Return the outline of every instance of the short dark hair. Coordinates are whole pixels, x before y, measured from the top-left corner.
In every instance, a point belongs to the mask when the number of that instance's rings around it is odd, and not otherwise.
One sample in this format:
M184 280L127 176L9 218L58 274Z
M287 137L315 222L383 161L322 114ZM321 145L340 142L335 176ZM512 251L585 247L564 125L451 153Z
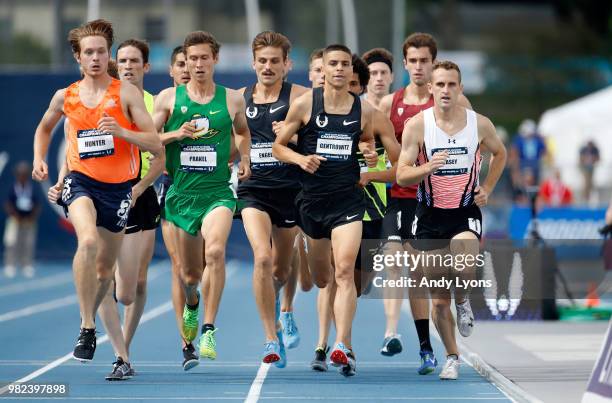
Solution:
M370 74L368 66L364 60L357 54L353 54L352 57L353 72L357 74L359 79L360 86L365 90L369 82Z
M210 47L214 57L217 58L221 45L211 33L204 31L195 31L188 34L185 38L183 45L185 55L187 55L187 51L189 47L201 44L208 44Z
M179 45L174 48L171 55L171 63L169 64L173 65L175 62L178 54L182 53L184 54L183 46L181 45Z
M376 62L381 62L387 64L389 67L391 72L393 72L393 64L394 60L393 56L390 51L384 48L374 48L361 55L366 64L369 65Z
M408 48L413 47L418 48L425 47L429 48L430 53L432 57L432 61L436 60L437 54L437 44L435 40L432 35L425 33L418 32L414 33L407 37L403 45L403 55L405 59Z
M352 53L350 49L346 46L341 44L331 44L324 48L322 52L323 56L333 51L341 51L346 53L350 56L352 57Z
M312 51L309 57L309 65L312 64L313 60L322 58L323 56L323 49L321 48L317 48Z
M143 61L143 65L149 62L149 53L150 51L148 43L146 41L133 38L124 41L118 45L116 53L116 57L118 60L118 51L122 48L131 46L137 48L141 53Z
M459 78L459 83L461 83L461 72L459 66L455 63L451 61L438 61L433 64L432 72L438 69L450 70L454 70L457 71Z
M283 59L286 60L291 49L291 43L287 37L280 33L272 31L264 31L255 36L252 42L252 47L253 57L255 57L255 53L256 51L265 47L271 47L278 48L282 49L283 53Z

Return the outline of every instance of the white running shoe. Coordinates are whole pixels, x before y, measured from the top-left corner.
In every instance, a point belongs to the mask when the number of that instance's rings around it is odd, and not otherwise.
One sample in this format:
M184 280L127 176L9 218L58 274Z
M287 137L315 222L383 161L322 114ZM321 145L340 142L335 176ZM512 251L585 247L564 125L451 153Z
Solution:
M459 360L452 357L447 357L447 360L442 370L439 375L440 380L457 380L459 373L459 368L460 364Z
M14 278L16 275L16 267L14 266L9 265L4 267L4 275L8 278Z
M474 318L472 310L470 304L469 299L465 299L464 303L456 304L457 318L457 325L459 332L463 337L467 337L471 335L473 331L474 327Z
M33 278L35 274L35 270L33 266L29 265L23 268L23 275L27 278Z

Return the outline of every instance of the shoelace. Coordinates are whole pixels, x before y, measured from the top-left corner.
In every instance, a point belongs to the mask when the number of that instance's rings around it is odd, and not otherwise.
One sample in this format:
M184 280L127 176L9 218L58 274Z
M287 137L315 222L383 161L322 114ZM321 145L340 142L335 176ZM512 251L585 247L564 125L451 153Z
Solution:
M193 311L188 309L186 310L187 314L185 319L184 320L185 324L190 327L197 327L198 325L198 310Z
M214 333L218 330L216 329L212 330L207 330L204 335L204 338L203 342L206 348L209 349L215 349L216 345L216 341L214 337Z
M292 316L287 316L287 327L286 331L288 335L294 335L297 331L297 327L296 329L295 323Z
M272 351L274 348L274 342L266 342L264 348L265 351Z

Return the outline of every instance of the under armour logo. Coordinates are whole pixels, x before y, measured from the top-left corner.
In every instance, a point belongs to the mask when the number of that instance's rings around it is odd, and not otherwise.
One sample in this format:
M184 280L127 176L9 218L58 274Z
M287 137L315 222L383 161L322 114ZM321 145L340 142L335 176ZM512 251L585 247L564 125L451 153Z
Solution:
M450 144L451 143L456 144L456 139L448 139L448 143Z
M320 120L320 115L317 115L316 119L316 123L318 127L323 128L327 126L328 122L328 118L327 116L323 116L323 120Z

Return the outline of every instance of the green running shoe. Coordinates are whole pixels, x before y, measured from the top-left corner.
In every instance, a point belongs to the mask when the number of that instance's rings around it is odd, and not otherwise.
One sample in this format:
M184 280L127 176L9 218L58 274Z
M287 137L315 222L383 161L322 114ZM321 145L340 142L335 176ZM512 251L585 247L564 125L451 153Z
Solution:
M214 335L218 329L216 328L213 330L208 330L200 336L199 343L199 347L200 357L204 357L212 360L216 360L216 341Z
M198 296L198 308L194 310L188 308L186 304L184 307L183 314L183 318L182 331L184 337L187 342L192 342L196 338L198 333L199 305L199 294Z

